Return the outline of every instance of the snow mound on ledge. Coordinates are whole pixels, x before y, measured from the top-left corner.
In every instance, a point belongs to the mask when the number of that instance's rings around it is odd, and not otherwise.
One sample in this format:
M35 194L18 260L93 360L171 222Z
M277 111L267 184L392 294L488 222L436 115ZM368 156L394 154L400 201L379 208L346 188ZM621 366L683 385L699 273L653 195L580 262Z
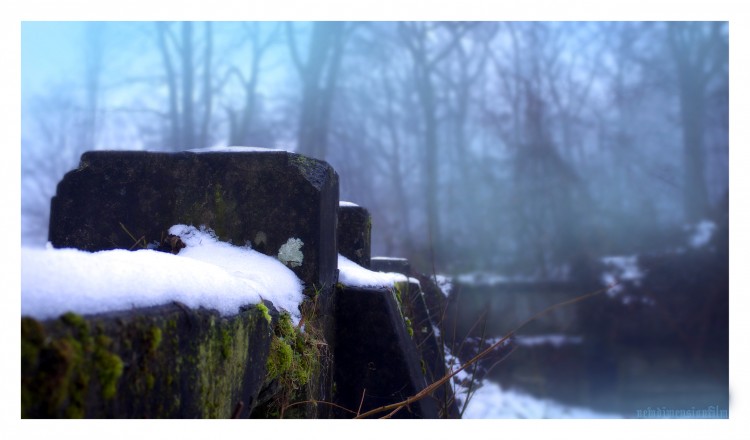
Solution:
M209 147L187 150L188 152L197 153L208 153L223 152L236 153L265 152L287 152L286 150L270 148L247 146L212 146L214 147Z
M409 280L405 275L397 273L391 273L375 272L365 268L353 262L340 254L338 256L339 282L346 286L363 288L372 287L393 287L395 282L406 282Z
M51 319L69 311L81 314L104 313L166 304L177 301L195 309L202 307L215 310L225 316L237 314L241 306L259 303L262 299L271 300L276 307L289 311L296 323L299 319L298 307L303 298L301 282L294 273L277 260L246 247L238 247L218 240L211 231L177 224L170 229L170 233L180 236L187 246L176 255L144 249L136 251L114 250L91 253L74 249L55 249L48 245L47 249L22 248L22 292L21 311L23 316L31 316L40 319Z

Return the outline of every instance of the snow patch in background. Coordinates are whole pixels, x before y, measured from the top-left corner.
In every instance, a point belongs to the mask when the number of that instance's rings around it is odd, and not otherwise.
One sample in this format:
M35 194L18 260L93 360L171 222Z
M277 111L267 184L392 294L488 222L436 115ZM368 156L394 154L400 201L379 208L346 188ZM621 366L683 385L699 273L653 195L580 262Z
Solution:
M525 276L508 276L485 272L472 272L458 275L454 278L461 284L479 286L477 285L488 286L492 286L505 283L516 283L535 282L540 281L538 278Z
M641 280L645 274L638 268L638 257L635 255L631 256L612 256L602 257L601 261L607 267L606 271L602 273L601 278L602 283L606 286L614 286L606 291L607 294L612 298L624 290L622 283L626 281L632 282L634 285L639 286Z
M352 202L344 201L339 201L339 206L342 207L358 207L360 206Z
M515 335L514 341L519 345L524 346L532 346L548 344L558 348L564 345L573 344L581 344L584 339L580 336L575 336L559 334L547 334L545 335Z
M569 419L573 418L596 419L604 418L619 419L622 415L610 413L602 413L586 408L566 405L550 399L539 398L521 391L504 389L497 383L487 380L475 381L471 386L472 393L463 416L464 419ZM470 373L465 370L459 372L452 378L454 393L459 409L463 408L469 386L472 382ZM456 370L460 365L458 359L451 355L449 349L445 347L446 363L449 369ZM568 339L560 343L568 343L573 342Z
M695 225L687 226L686 228L691 235L689 237L689 243L692 248L699 248L705 246L711 239L716 228L716 224L708 220L704 220Z
M248 247L240 247L219 241L211 231L183 225L170 227L170 233L180 236L187 247L176 255L150 250L127 251L122 249L90 253L74 249L55 249L49 246L45 249L22 248L22 290L21 309L22 315L42 319L51 319L69 311L81 314L93 314L127 310L134 308L164 305L177 301L193 309L201 307L217 310L223 316L238 314L240 307L258 303L263 299L270 300L278 308L289 312L296 323L300 318L298 307L303 298L301 282L294 273L276 259L254 251Z
M435 280L438 287L441 292L445 297L449 297L453 289L453 281L452 277L438 274L439 275L435 275Z
M338 256L339 282L346 286L362 288L375 287L393 287L396 282L406 282L413 279L407 278L404 274L394 273L375 272L358 265L340 254Z
M598 419L599 418L618 419L623 417L617 414L600 413L587 408L570 406L559 403L549 399L538 398L531 395L514 390L505 390L498 384L486 381L473 395L462 418L471 419L501 419L508 418L539 419L552 418L556 419L573 418Z

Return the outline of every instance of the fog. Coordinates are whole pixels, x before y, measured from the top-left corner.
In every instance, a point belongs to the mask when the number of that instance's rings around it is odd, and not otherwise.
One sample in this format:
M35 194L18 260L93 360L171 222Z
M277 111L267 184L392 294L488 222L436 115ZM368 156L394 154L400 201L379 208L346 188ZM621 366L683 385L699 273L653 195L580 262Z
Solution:
M565 281L609 255L654 255L683 249L696 225L708 220L724 231L728 209L728 23L722 22L149 22L22 23L22 244L35 247L46 243L50 198L64 173L74 168L83 151L115 149L177 151L208 146L241 145L287 149L328 161L339 172L341 198L368 208L373 217L372 254L405 257L421 272L446 274L487 273L538 280Z
M728 31L726 23L524 22L186 23L147 22L53 23L24 22L22 32L23 120L22 135L23 243L44 242L49 198L62 174L75 166L81 152L96 149L141 149L171 151L214 145L247 145L289 149L329 161L341 175L341 198L368 207L374 218L373 253L408 257L424 270L435 265L439 271L492 270L552 275L580 253L602 255L644 250L687 224L715 215L715 210L725 210L728 184Z

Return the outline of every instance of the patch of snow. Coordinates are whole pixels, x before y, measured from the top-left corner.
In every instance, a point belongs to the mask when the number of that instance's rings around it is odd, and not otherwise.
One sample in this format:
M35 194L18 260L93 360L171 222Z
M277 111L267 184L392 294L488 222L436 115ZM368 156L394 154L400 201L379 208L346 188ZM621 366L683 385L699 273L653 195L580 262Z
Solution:
M699 248L705 246L711 239L716 228L716 224L708 220L704 220L695 225L685 227L691 234L689 238L689 243L692 248Z
M453 389L454 395L459 405L466 400L467 393L469 392L469 387L471 384L473 390L482 384L480 380L475 379L472 386L472 366L457 372L452 378ZM458 370L461 366L461 362L459 358L453 354L451 350L448 346L444 346L445 363L448 370L452 372ZM499 342L503 338L492 338L482 341L481 338L467 338L466 342L476 346L477 353ZM512 338L508 338L497 348L508 347L513 344ZM439 330L433 326L433 328L439 335ZM484 370L480 365L479 370ZM486 374L486 369L482 375Z
M298 307L303 298L301 282L294 273L275 258L264 255L246 247L238 247L218 240L210 230L181 225L171 227L169 232L180 237L187 246L176 255L146 249L136 251L114 250L91 253L75 249L55 249L48 245L46 249L22 248L21 303L21 314L39 319L51 319L69 311L81 314L93 314L127 310L133 308L163 305L177 301L189 307L213 309L225 316L237 314L240 307L258 303L263 299L270 300L278 308L288 311L297 323L300 318Z
M339 201L339 207L358 207L360 206L356 204L351 202L345 201Z
M572 406L560 403L550 399L539 398L523 392L511 389L507 391L494 382L487 380L477 380L476 377L472 387L472 394L462 418L470 419L562 419L581 418L585 419L604 418L623 418L618 414L598 412L588 408ZM467 398L468 386L472 380L470 368L457 373L452 379L454 394L460 409ZM560 335L546 335L539 337L525 337L516 335L513 340L522 345L541 343L581 343L580 338ZM445 347L445 358L448 369L454 371L460 367L460 361ZM491 345L497 342L499 338L487 339L486 344ZM507 340L506 344L511 344L511 340Z
M226 152L235 153L239 152L243 153L252 152L287 152L286 150L280 149L258 147L246 146L213 146L209 147L187 150L188 152L197 153L203 153Z
M601 276L602 283L606 286L614 286L607 291L607 295L613 297L623 291L624 288L622 284L613 284L629 281L639 287L640 281L645 274L640 269L638 265L638 257L634 255L632 256L612 256L602 257L601 261L607 266L607 271L603 272Z
M574 336L559 334L550 334L546 335L515 335L515 341L518 345L525 346L533 346L547 344L552 345L555 347L559 347L570 344L581 344L584 339L580 336Z
M602 413L586 408L566 405L549 399L538 398L516 390L505 390L498 384L487 381L472 395L463 417L467 419L492 419L513 418L536 419L558 419L569 418L598 419L605 418L609 419L622 418L620 414Z
M431 323L432 329L433 329L433 333L435 337L439 342L441 335L440 329L436 326L437 325ZM431 319L430 321L432 321Z
M435 277L436 282L442 294L446 297L448 297L452 291L453 287L453 281L452 277L444 275L437 274Z
M512 282L516 283L521 282L536 282L540 280L534 277L520 276L508 276L485 272L473 272L459 275L454 278L457 281L462 284L469 285L473 285L492 286L500 284Z
M368 287L393 287L396 282L405 282L409 279L405 275L397 273L391 273L375 272L365 268L353 262L340 254L338 256L339 281L346 286L363 288Z

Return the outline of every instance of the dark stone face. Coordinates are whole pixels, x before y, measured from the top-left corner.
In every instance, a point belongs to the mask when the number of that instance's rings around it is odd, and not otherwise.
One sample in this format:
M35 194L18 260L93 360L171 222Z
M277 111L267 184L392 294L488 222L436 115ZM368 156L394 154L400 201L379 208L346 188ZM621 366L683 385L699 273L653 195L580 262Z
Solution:
M220 239L239 245L249 244L258 251L276 258L284 245L292 241L286 248L287 264L309 287L334 285L337 260L336 229L338 202L338 175L327 163L285 151L269 150L249 152L158 153L154 152L114 151L87 152L82 156L79 168L68 173L59 184L51 207L49 240L56 248L71 247L91 251L142 248L151 243L160 244L168 235L168 229L174 224L203 225L214 230ZM295 257L294 248L302 252L302 261Z
M338 211L338 225L337 232L338 252L350 260L365 268L370 267L371 231L371 217L367 209L357 206L339 206Z
M345 287L336 291L336 329L334 355L336 362L334 377L337 387L335 398L336 404L355 411L359 408L361 413L386 405L399 402L417 393L426 387L425 373L421 370L420 353L407 331L394 295L386 289ZM393 418L437 418L439 413L433 398L425 398L396 413ZM341 414L343 418L351 415ZM387 415L383 413L374 417Z

